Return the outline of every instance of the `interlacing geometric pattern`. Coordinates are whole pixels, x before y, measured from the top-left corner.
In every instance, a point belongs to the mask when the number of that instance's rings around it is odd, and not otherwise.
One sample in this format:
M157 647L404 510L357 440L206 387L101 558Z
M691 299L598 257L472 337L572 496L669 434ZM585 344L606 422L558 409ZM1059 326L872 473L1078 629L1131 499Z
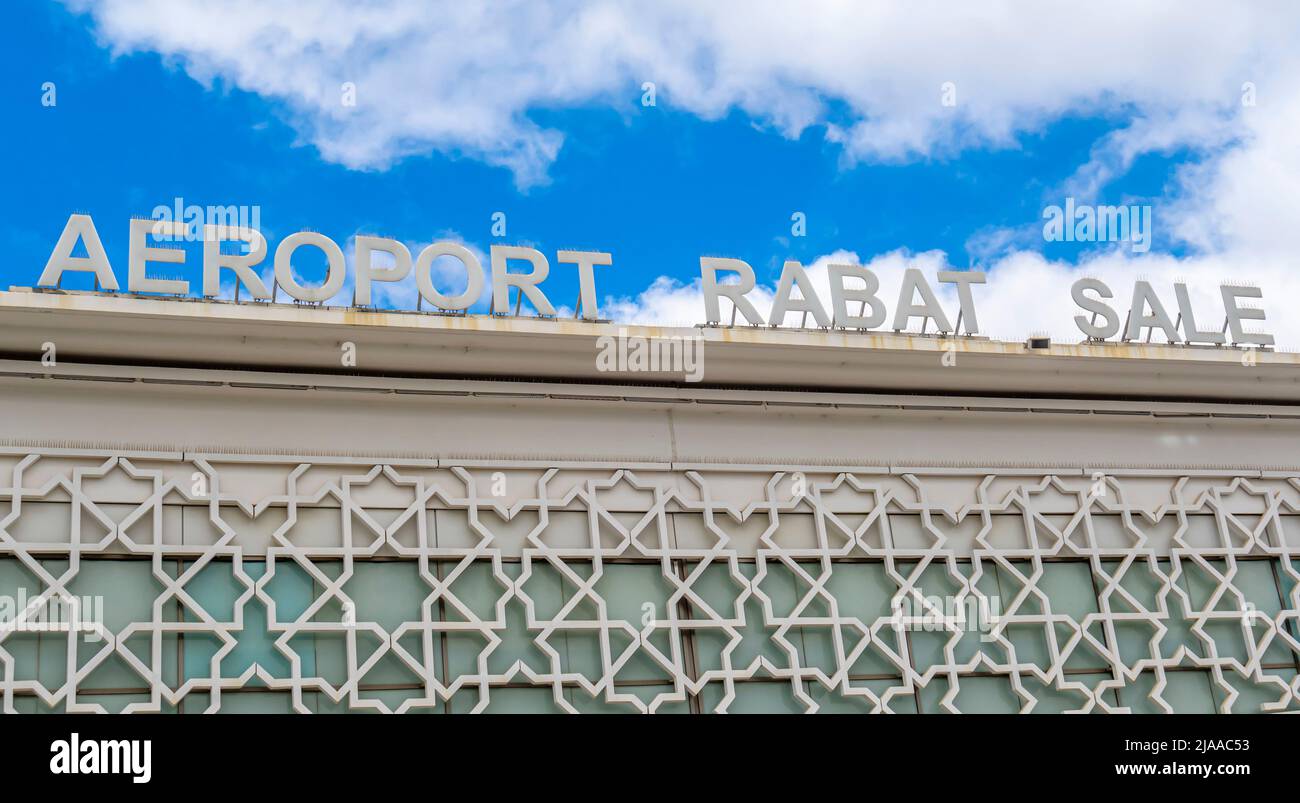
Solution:
M717 711L1038 712L1286 711L1300 709L1300 477L1277 472L1198 472L1076 468L810 467L417 460L21 449L0 452L0 599L3 711L172 712L263 710L413 712L525 710L659 712ZM94 621L79 629L46 627L75 597Z

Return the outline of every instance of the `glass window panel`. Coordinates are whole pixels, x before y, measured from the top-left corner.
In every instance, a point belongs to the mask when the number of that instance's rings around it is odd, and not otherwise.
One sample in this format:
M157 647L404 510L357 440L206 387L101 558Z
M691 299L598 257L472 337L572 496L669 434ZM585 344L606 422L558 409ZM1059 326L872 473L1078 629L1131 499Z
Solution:
M1165 672L1166 685L1159 696L1177 713L1215 713L1214 699L1208 672L1180 670ZM1166 712L1150 695L1155 685L1157 675L1153 672L1142 672L1135 680L1128 683L1118 691L1121 705L1129 707L1133 713L1155 714Z
M1216 710L1226 713L1265 713L1264 705L1270 706L1269 711L1295 711L1297 707L1288 688L1295 680L1297 672L1291 669L1263 670L1260 679L1245 678L1233 671L1224 671L1224 680L1237 694L1229 708L1223 709L1229 694L1218 684L1213 684ZM1279 703L1283 704L1280 708L1275 705Z
M734 684L735 693L726 710L729 713L803 713L807 707L794 696L791 684L788 680L774 680L772 681L752 681L738 682ZM726 693L725 683L708 683L701 691L700 700L703 712L716 712L723 701Z
M1015 713L1019 711L1023 702L1013 691L1010 681L1007 677L959 676L957 685L959 690L952 704L963 713ZM940 676L935 678L924 688L918 690L920 708L923 713L952 713L941 704L944 697L949 693L951 686L948 678Z

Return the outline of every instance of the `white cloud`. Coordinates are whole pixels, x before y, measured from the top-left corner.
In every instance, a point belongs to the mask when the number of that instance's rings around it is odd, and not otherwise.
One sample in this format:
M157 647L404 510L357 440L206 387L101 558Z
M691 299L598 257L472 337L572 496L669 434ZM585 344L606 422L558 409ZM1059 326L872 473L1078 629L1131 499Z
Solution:
M1102 279L1116 294L1109 304L1122 316L1127 312L1135 279L1148 280L1173 318L1178 311L1173 282L1187 281L1198 330L1221 328L1225 316L1218 286L1226 281L1257 282L1263 290L1263 303L1243 302L1243 306L1261 306L1268 316L1265 322L1246 322L1246 330L1273 333L1280 347L1300 347L1300 317L1290 315L1289 300L1300 296L1300 275L1284 262L1258 262L1245 274L1229 258L1219 255L1184 258L1153 254L1136 257L1121 248L1091 254L1077 264L1046 259L1039 253L1015 251L988 265L988 284L972 288L982 334L998 339L1018 341L1033 333L1048 333L1059 342L1076 342L1084 338L1074 324L1074 316L1082 313L1071 300L1070 285L1084 276ZM806 268L821 302L829 307L830 300L827 268L829 264L865 265L880 278L879 296L889 315L885 329L891 327L905 267L916 267L925 273L950 319L955 322L959 307L954 285L937 283L937 271L962 269L949 264L945 254L937 250L914 254L901 249L863 261L854 252L840 251L820 257ZM704 321L704 304L698 279L688 284L662 276L635 298L607 298L601 312L619 322L683 326ZM770 312L775 287L759 285L747 296L765 320ZM783 323L790 326L800 326L802 313L790 312ZM731 304L722 301L723 323L730 321ZM920 319L914 319L908 331L919 331ZM1163 342L1163 336L1157 331L1153 342Z
M951 3L870 4L845 2L706 4L695 0L563 2L520 0L492 4L325 0L306 4L235 0L66 0L71 7L91 13L99 36L117 52L157 51L205 83L217 78L282 103L300 131L326 158L356 168L381 168L404 156L436 150L463 153L513 170L521 186L543 181L564 137L531 121L529 110L591 104L633 108L646 81L656 82L658 103L712 119L737 108L791 136L826 119L830 100L849 113L826 131L851 160L909 160L976 146L1013 146L1015 135L1077 110L1132 110L1155 119L1206 118L1208 111L1236 108L1243 80L1255 80L1265 96L1270 90L1263 76L1277 75L1300 31L1300 13L1293 5L1265 3L1233 6L1207 2ZM347 81L356 85L356 107L343 106L340 87ZM942 106L940 86L955 83L957 105Z
M1137 158L1150 153L1169 153L1178 148L1189 147L1205 153L1219 149L1250 133L1248 122L1234 110L1213 109L1203 106L1192 106L1174 110L1160 111L1147 116L1139 116L1126 126L1110 132L1094 145L1089 159L1064 185L1064 192L1088 203L1112 180L1127 173Z
M1293 4L1104 0L1088 3L771 3L631 2L509 2L494 4L324 0L308 4L231 0L66 0L92 16L98 36L116 52L158 51L201 82L222 81L278 102L302 136L328 159L359 169L383 168L406 156L434 150L465 155L510 169L522 188L543 181L563 142L563 132L541 127L528 116L533 109L594 105L635 109L645 80L656 82L658 104L713 120L737 109L788 137L819 124L849 162L942 158L972 147L1016 147L1017 135L1071 114L1107 114L1118 126L1059 190L1089 199L1144 154L1186 148L1200 154L1153 205L1156 231L1193 248L1189 258L1102 250L1069 265L1034 254L1034 224L978 232L972 250L993 275L981 296L984 328L1016 338L1036 329L1076 339L1067 284L1080 273L1098 274L1123 295L1140 272L1166 293L1174 277L1190 278L1208 317L1216 307L1219 280L1251 278L1264 286L1271 328L1282 344L1300 346L1300 327L1283 314L1300 289L1291 260L1300 208L1300 89L1291 78L1300 73L1300 8ZM662 277L636 298L606 300L605 313L622 320L692 324L703 316L697 286ZM888 278L910 261L933 272L947 260L940 254L896 251L866 260ZM342 83L356 84L356 108L341 104ZM941 84L955 83L957 105L941 104ZM1242 104L1244 83L1254 85L1255 106ZM824 264L825 256L812 271L824 288Z

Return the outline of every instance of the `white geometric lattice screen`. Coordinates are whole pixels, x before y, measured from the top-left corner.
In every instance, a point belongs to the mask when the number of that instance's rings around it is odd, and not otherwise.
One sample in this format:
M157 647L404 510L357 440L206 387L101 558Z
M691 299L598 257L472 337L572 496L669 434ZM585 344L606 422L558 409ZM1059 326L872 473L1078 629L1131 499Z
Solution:
M961 711L1278 711L1299 709L1300 481L1285 474L1056 469L873 467L785 470L776 467L448 462L145 453L122 454L11 450L0 454L0 672L3 711L207 712L762 711L956 712ZM55 628L57 599L67 620L70 598L77 598L85 630Z

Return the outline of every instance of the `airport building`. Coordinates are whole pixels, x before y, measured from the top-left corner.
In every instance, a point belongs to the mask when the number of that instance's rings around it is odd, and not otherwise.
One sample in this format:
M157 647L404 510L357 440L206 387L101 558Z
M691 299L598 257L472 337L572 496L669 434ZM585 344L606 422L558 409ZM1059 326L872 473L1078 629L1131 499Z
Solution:
M596 322L14 289L0 294L0 704L5 712L650 712L1252 712L1300 710L1300 356L1263 349L1119 343L1002 342L979 338L744 326L657 328Z

